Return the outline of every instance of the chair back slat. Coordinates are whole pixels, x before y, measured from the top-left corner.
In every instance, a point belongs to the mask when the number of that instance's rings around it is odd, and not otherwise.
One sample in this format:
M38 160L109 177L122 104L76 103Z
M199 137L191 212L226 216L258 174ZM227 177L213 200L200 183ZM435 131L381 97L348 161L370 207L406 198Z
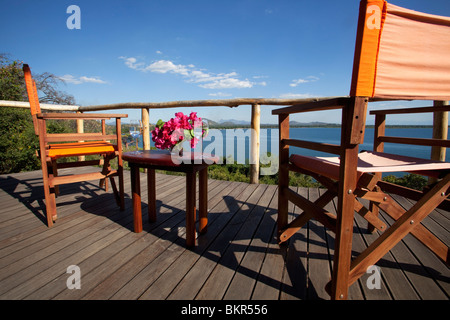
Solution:
M37 93L36 84L32 77L30 68L27 64L23 64L23 69L28 97L30 105L30 109L33 120L36 135L38 135L37 121L36 114L40 113L41 112L38 95Z
M352 83L350 95L389 99L450 100L450 18L441 16L422 13L392 5L382 0L361 0Z

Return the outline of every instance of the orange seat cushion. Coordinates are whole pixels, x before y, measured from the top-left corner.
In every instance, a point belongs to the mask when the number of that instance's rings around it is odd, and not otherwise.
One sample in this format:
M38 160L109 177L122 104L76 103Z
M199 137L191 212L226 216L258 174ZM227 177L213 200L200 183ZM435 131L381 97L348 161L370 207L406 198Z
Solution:
M91 141L89 142L68 143L56 144L50 145L48 153L49 157L57 159L58 158L76 156L113 153L115 153L115 146L109 142L103 141Z

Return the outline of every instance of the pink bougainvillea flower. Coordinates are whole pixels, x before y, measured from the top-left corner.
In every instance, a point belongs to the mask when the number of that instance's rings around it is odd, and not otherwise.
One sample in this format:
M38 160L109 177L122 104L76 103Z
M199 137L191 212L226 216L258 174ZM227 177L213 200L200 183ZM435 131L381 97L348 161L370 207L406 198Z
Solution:
M196 112L191 112L189 117L180 112L175 113L175 118L172 118L166 122L159 120L155 128L152 132L152 139L155 143L155 147L161 149L171 149L179 143L185 140L189 141L192 148L196 146L199 141L199 139L194 136L194 130L202 130L203 137L206 134L202 127L202 119L198 117Z

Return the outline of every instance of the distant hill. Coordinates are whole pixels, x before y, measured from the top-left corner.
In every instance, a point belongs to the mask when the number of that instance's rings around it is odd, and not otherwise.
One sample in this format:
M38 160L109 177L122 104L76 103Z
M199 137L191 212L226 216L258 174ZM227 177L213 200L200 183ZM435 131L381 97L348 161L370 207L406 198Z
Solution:
M327 123L323 122L313 122L305 123L294 121L290 121L290 127L340 127L340 124Z
M205 118L208 122L210 128L219 129L245 128L250 128L250 122L241 120L227 120L215 121ZM294 127L313 128L338 128L342 125L336 123L314 122L309 122L307 123L295 121L290 121L290 128ZM432 125L387 125L386 128L432 128ZM261 128L278 128L278 124L261 124ZM365 128L372 128L375 126L372 124L367 124ZM153 130L155 125L150 123L150 130ZM110 125L116 125L112 122L106 124Z

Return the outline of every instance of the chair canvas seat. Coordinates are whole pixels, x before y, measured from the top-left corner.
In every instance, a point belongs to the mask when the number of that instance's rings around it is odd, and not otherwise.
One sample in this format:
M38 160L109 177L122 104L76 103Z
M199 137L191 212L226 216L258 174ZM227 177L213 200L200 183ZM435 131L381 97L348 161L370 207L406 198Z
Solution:
M380 152L365 151L358 154L358 166L357 164L358 179L364 173L389 172L414 172L433 177L437 177L443 173L437 170L450 170L450 163L398 155ZM334 180L339 180L339 173L340 161L339 157L314 157L294 154L290 156L290 162L299 167L309 171L318 173Z
M54 144L49 146L48 155L50 158L55 159L66 157L85 155L106 154L114 153L116 150L113 144L105 141L89 141L91 142L73 143L68 143Z

